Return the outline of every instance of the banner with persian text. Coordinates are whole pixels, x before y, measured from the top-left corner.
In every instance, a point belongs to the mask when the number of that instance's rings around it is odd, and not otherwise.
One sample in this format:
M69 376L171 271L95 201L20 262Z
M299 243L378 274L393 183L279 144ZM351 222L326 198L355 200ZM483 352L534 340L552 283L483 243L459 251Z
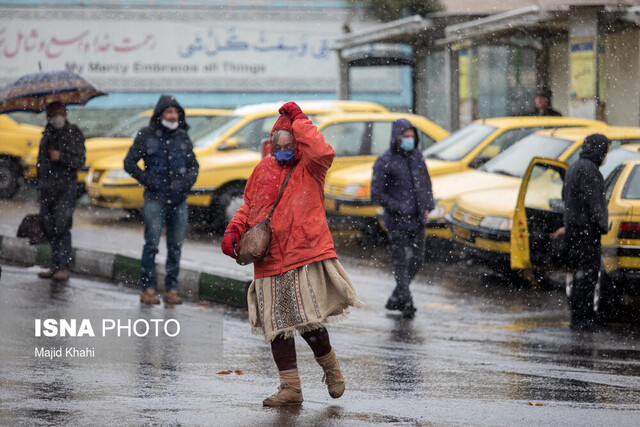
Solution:
M337 58L331 47L334 39L340 36L345 12L340 10L299 12L289 11L276 11L257 14L247 10L198 9L192 8L156 9L21 8L3 8L0 17L0 84L4 84L30 72L63 69L74 71L91 80L106 91L240 91L244 92L299 91L317 92L335 90L337 73ZM397 79L391 79L385 89L397 90Z

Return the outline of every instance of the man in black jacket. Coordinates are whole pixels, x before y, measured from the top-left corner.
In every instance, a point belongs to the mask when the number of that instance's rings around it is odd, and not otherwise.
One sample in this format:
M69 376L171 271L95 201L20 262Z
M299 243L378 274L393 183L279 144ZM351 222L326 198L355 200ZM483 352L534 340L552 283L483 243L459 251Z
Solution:
M608 210L605 196L604 179L598 168L603 164L612 142L606 136L599 134L592 134L585 139L579 159L568 168L565 178L562 193L565 206L564 217L564 227L553 233L552 238L564 233L566 239L568 264L575 270L571 290L568 300L571 311L571 326L576 328L591 327L595 321L595 315L593 309L593 294L601 264L601 235L608 233Z
M390 148L379 157L374 164L371 185L371 199L384 208L383 220L387 228L391 247L394 274L396 286L386 304L387 309L401 311L404 317L412 318L416 312L409 286L422 265L425 257L425 231L426 219L434 204L430 177L422 154L419 149L418 130L406 119L397 119L392 125Z
M70 275L71 251L71 231L77 191L77 170L84 166L86 153L84 143L85 139L79 128L67 121L67 111L65 105L59 102L55 102L48 105L46 109L47 123L40 143L37 166L40 212L43 228L46 236L52 247L52 268L37 275L42 278L51 278L57 281L67 281Z
M551 107L552 91L545 87L537 91L534 100L535 105L535 109L531 115L536 116L562 116L562 114L556 110Z
M156 106L149 125L140 130L124 161L124 169L145 187L143 216L145 227L144 234L145 240L141 262L141 302L148 304L158 304L160 301L154 289L155 257L157 253L163 226L166 223L167 251L165 289L163 297L166 304L179 304L183 301L177 294L177 283L182 246L186 233L188 217L187 196L197 177L199 168L187 130L184 111L172 95L162 95ZM140 159L144 159L145 170L140 169L137 164Z

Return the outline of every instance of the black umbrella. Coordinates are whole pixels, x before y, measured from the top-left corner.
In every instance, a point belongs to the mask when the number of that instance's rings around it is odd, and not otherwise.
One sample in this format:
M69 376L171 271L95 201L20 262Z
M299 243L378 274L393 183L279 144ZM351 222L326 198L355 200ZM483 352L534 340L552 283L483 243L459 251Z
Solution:
M71 104L85 104L89 99L106 94L85 79L78 75L69 71L50 71L48 72L40 72L24 75L14 82L6 85L0 89L0 113L5 113L18 111L42 112L50 102L61 102L66 105Z

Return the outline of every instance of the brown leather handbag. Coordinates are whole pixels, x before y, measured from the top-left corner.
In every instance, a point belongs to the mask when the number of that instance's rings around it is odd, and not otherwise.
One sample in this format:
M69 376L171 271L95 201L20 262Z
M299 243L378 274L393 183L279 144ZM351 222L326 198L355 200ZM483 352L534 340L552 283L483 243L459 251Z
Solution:
M251 228L240 237L240 245L236 262L241 265L246 265L262 259L267 255L270 245L271 236L270 221L275 208L280 200L284 190L296 165L294 164L286 178L274 203L266 218Z

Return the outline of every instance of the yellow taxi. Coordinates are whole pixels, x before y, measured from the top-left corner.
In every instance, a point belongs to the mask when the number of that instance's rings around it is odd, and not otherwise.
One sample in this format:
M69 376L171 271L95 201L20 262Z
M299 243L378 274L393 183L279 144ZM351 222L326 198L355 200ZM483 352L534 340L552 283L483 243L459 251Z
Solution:
M132 144L134 138L138 131L149 123L153 110L146 110L134 116L125 119L102 137L89 138L85 141L86 155L85 167L78 172L78 183L84 185L89 168L98 159L114 155L125 155ZM189 135L195 137L199 137L222 125L229 120L230 110L189 108L184 110L190 126ZM35 179L37 174L36 166L38 151L37 147L31 150L25 160L25 179Z
M192 138L195 153L200 165L199 176L187 200L188 204L193 208L201 211L205 218L212 222L215 229L222 229L230 218L228 213L241 199L245 183L254 167L262 157L262 141L269 137L271 129L278 116L278 109L283 103L264 103L236 108L229 116L229 120L221 126L197 138ZM143 206L143 188L123 170L124 153L100 159L94 163L87 177L86 186L93 203L100 206L130 210L139 209ZM301 107L314 121L317 116L347 111L380 112L388 111L382 106L371 102L349 101L298 101Z
M451 227L454 239L500 270L510 268L511 234L514 212L522 179L531 161L535 156L558 160L570 164L578 159L583 141L587 136L596 132L606 135L612 141L611 152L606 163L601 170L605 178L621 161L638 157L637 150L615 150L626 144L640 143L640 127L604 127L599 129L579 128L540 131L523 139L500 156L487 163L481 173L494 175L494 186L483 190L467 191L458 195L450 214L445 218ZM483 176L477 176L475 180L480 181Z
M18 123L6 114L0 114L0 198L5 199L13 197L18 190L20 181L22 174L22 166L25 158L33 148L37 152L42 135L43 127Z
M623 317L637 317L640 312L640 154L640 144L632 144L610 152L600 171L607 175L605 182L605 195L608 202L609 230L602 238L602 267L593 294L593 305L596 315L603 321L617 320ZM546 271L563 268L564 262L558 243L548 235L563 224L562 184L568 166L565 162L536 158L531 163L523 179L514 213L514 222L511 232L511 264L513 268ZM566 282L568 295L572 292L572 282L569 278Z
M576 118L552 117L501 117L478 120L456 131L437 143L425 148L423 152L430 176L434 177L479 167L527 135L543 129L576 126L606 126L605 122ZM378 221L375 216L379 208L370 201L370 184L372 176L373 161L333 173L327 179L325 187L325 206L332 225L344 223L367 233L379 233ZM448 237L448 232L444 224L444 208L440 204L430 217L439 220L440 230L432 228L437 235L445 233L442 237ZM389 134L386 138L386 148L389 147Z

